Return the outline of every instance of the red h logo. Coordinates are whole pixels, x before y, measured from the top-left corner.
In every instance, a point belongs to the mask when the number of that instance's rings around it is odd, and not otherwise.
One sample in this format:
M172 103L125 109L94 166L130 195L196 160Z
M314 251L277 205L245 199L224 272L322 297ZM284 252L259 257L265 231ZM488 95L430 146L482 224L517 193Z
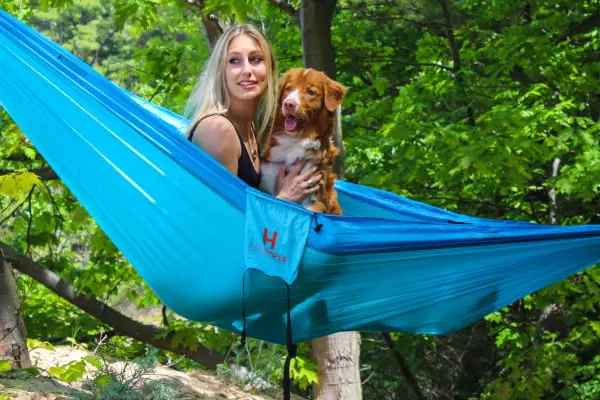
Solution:
M273 234L271 238L268 237L268 229L266 228L264 228L263 233L263 244L266 244L268 241L271 245L271 249L274 249L275 247L278 234L277 230L273 232Z

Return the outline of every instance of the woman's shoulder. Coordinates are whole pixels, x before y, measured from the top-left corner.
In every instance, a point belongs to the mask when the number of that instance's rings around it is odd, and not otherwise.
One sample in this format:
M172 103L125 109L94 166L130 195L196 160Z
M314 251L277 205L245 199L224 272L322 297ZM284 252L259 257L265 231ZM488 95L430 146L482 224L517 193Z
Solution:
M190 140L213 153L232 153L236 154L240 152L241 148L236 130L233 124L223 115L215 113L203 117L196 122L190 133Z
M194 124L187 137L191 140L194 138L199 136L208 137L216 136L222 139L227 139L231 136L237 139L237 133L233 124L226 116L220 113L213 113L200 117Z

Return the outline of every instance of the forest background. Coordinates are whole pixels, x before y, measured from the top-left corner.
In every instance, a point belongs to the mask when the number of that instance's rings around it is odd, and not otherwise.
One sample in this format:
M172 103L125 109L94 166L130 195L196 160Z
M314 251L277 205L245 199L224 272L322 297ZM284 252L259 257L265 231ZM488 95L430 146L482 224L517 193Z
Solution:
M464 214L483 217L565 225L600 223L600 0L520 0L506 1L480 0L326 0L332 5L331 28L335 78L350 89L343 105L344 178ZM0 222L2 251L15 267L23 315L30 343L91 343L103 336L108 353L127 360L147 354L150 345L162 349L153 355L161 363L171 359L174 350L193 348L196 355L176 364L179 369L216 368L214 354L226 354L228 362L218 368L225 375L231 362L252 371L245 379L280 385L285 347L252 340L243 348L233 334L172 316L161 304L4 111L0 109ZM409 399L415 385L427 399L600 399L600 269L593 267L523 299L449 336L391 334L393 352L382 335L362 333L360 364L363 394L366 399ZM301 0L178 0L0 0L0 6L68 49L122 87L179 113L211 49L202 19L216 16L222 24L248 20L261 28L271 40L281 71L303 64L302 29L297 22ZM105 321L89 315L102 302L139 318L119 322L149 328L133 341ZM302 351L293 371L295 392L307 395L316 377L315 365ZM58 296L44 280L60 277L74 290L70 299ZM95 299L86 311L77 307L84 295Z

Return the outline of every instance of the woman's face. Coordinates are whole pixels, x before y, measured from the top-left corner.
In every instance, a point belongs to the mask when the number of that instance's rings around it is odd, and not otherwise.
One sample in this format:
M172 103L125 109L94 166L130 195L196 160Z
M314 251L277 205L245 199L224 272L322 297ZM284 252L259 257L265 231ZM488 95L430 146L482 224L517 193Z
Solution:
M244 35L237 35L230 43L226 60L225 73L227 88L232 99L241 100L253 100L257 101L267 88L267 66L264 60L264 53L256 40L250 36Z

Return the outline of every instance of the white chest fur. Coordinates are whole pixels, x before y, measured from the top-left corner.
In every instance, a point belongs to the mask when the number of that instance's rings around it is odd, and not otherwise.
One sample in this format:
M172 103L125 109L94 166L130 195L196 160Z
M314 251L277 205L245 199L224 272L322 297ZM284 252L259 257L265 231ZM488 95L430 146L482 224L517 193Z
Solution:
M302 139L298 139L287 135L283 135L277 138L277 145L271 148L270 153L269 162L284 162L288 165L293 165L298 159L311 159L314 152L306 150L318 150L321 146L320 140Z
M286 164L289 167L293 166L298 160L306 159L309 160L314 157L314 150L320 149L321 145L320 140L302 139L298 139L288 135L282 135L277 137L277 144L270 149L269 159L263 161L261 172L261 178L260 189L265 192L276 195L278 175L282 164ZM305 165L304 170L311 167L312 163L309 162Z

